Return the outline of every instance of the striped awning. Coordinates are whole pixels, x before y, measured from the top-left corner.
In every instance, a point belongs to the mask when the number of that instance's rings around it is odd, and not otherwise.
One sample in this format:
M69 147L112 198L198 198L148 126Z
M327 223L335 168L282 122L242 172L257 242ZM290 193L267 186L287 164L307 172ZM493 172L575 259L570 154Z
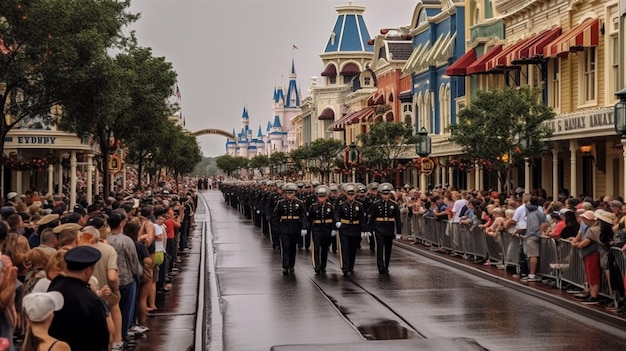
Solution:
M335 131L339 131L344 130L347 125L353 124L365 121L368 117L374 114L374 107L367 107L359 111L351 112L347 114L338 120L333 123L329 126L329 130Z
M503 69L507 67L511 66L511 62L507 60L510 54L527 44L530 41L535 37L532 38L524 39L510 45L503 50L498 54L493 57L493 58L486 62L486 67L488 71L496 69Z
M446 69L445 74L449 76L467 76L467 67L476 61L476 49L472 49L467 52L458 59Z
M419 44L414 50L401 71L406 74L410 74L414 73L414 69L422 58L428 51L430 47L429 43L425 44Z
M565 56L570 52L579 51L586 47L590 47L597 46L599 43L600 20L597 18L593 19L587 19L569 31L561 35L546 46L543 50L543 56L548 57Z
M548 44L561 35L561 27L557 27L544 32L535 37L523 47L511 53L508 59L512 64L527 64L536 62L543 59L543 48Z
M467 67L466 72L468 74L472 74L483 73L487 71L486 63L497 55L502 51L502 45L496 45L484 54L473 63Z

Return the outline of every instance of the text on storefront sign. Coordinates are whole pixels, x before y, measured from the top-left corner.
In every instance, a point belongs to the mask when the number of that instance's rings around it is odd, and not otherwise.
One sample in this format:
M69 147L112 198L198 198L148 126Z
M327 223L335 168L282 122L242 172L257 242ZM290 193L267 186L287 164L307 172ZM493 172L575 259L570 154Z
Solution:
M56 137L24 137L20 136L16 138L18 139L18 144L55 144Z
M558 134L566 132L581 130L591 128L595 128L611 126L614 124L613 117L613 110L604 110L606 111L590 112L592 113L586 112L575 113L563 118L557 118L551 121L547 122L548 127L553 130L554 134Z

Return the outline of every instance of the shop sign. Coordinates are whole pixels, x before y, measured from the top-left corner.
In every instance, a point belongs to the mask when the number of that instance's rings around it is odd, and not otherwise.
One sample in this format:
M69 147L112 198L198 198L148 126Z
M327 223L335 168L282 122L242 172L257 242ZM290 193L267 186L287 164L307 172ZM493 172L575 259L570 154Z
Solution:
M552 130L554 135L567 134L583 130L596 129L603 129L609 127L613 127L614 123L613 118L613 109L601 109L603 110L585 111L580 111L559 116L553 120L546 122L548 127Z
M56 137L40 137L18 136L17 138L18 144L33 144L44 145L55 144Z

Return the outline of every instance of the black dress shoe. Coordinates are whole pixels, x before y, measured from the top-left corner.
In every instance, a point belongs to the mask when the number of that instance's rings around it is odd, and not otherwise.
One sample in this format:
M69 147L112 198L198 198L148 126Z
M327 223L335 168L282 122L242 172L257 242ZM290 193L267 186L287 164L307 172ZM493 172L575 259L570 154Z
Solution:
M289 275L289 272L287 268L286 268L284 269L283 270L283 275L285 276Z
M315 275L319 275L321 272L321 270L319 269L315 269Z
M295 268L294 267L290 267L289 270L290 273L294 273L295 272Z

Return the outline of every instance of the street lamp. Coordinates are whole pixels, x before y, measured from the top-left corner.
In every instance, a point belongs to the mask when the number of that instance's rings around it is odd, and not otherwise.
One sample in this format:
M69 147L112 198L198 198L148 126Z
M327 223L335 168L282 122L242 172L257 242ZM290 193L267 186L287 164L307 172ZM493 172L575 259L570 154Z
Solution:
M530 193L530 167L529 160L528 151L531 145L530 136L525 138L520 138L519 142L523 156L524 164L525 168L524 171L525 189L524 189L526 194Z
M423 158L425 158L429 156L432 150L432 138L428 135L428 131L423 127L418 131L419 140L416 145L416 154ZM423 169L420 169L420 189L423 194L426 190L426 175ZM424 164L422 161L422 168Z
M419 135L420 139L416 145L416 153L421 157L427 157L430 155L432 147L432 140L430 136L429 137L428 132L423 126L417 134Z
M620 137L623 150L623 154L624 164L626 168L626 89L622 89L614 94L619 97L620 101L615 104L614 111L614 119L615 131ZM623 193L626 197L626 172L623 172L623 176L624 178L622 184L624 188Z

